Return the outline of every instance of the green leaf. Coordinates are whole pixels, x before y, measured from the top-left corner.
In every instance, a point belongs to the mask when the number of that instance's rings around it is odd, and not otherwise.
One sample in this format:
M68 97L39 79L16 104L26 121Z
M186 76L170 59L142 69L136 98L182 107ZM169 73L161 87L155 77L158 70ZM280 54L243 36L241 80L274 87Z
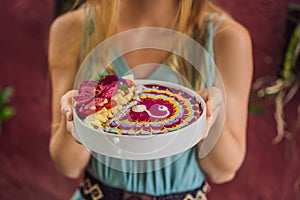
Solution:
M291 75L293 71L292 70L293 67L297 67L293 65L292 59L293 60L294 53L296 50L298 44L300 40L300 23L298 23L294 30L289 42L288 45L284 61L283 77L286 79L288 79Z
M2 106L8 103L9 100L14 91L11 87L7 87L9 88L6 88L0 91L0 106Z
M122 90L128 90L128 86L125 84L120 84L119 89Z
M98 74L98 78L97 76L96 81L100 82L100 81L106 77L106 75L102 74Z
M0 123L1 123L10 118L14 115L15 112L13 108L11 107L3 107L0 111Z

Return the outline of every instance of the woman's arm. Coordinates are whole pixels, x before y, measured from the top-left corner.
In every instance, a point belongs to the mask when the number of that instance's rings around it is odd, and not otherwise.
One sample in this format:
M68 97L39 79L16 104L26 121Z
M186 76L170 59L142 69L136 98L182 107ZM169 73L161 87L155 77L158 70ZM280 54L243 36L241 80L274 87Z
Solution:
M49 53L49 65L51 77L52 89L52 126L50 143L49 147L51 156L57 168L65 175L71 178L75 178L79 176L84 168L87 164L91 154L86 149L86 148L75 141L72 131L70 127L67 129L67 120L69 125L69 127L73 125L71 113L65 113L65 108L72 110L71 108L67 108L67 106L71 106L71 100L72 96L70 92L62 98L63 95L72 89L77 69L81 38L81 32L83 11L81 10L68 13L58 18L53 22L50 30ZM68 117L70 119L66 119L66 114Z
M226 115L223 130L216 144L210 153L205 157L199 160L200 165L207 175L213 182L220 183L231 181L244 160L246 148L246 131L247 125L248 103L252 77L252 51L251 40L247 31L239 24L231 20L226 20L221 28L215 37L214 47L216 64L219 70L223 80L225 88L226 102ZM208 134L214 134L211 130Z

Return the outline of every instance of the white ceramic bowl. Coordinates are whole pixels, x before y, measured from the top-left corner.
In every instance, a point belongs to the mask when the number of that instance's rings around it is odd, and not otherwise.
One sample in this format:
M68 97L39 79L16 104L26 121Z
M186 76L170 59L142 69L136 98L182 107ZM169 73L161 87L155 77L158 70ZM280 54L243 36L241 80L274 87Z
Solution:
M153 135L143 135L139 136L121 135L113 134L91 128L83 122L77 115L74 109L74 118L75 134L77 139L90 150L99 154L111 157L132 160L146 160L162 158L180 153L192 147L202 139L205 133L206 125L206 108L204 100L195 92L185 87L175 84L167 82L150 80L135 80L136 85L146 84L159 85L182 90L183 91L191 95L196 97L197 101L202 105L203 112L197 120L191 124L185 127L175 131Z

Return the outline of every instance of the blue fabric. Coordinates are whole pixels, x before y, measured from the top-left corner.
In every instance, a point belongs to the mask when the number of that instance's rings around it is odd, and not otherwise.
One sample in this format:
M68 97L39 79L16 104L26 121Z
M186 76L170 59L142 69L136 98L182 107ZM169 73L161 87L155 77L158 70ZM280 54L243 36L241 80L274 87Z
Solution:
M178 78L175 72L168 66L164 63L162 63L149 75L147 79L150 80L158 80L170 82L179 84ZM114 69L116 73L118 76L122 77L126 75L132 74L132 72L129 68L126 62L119 53L120 52L116 51L115 52L117 58L113 61L111 65L114 66Z
M105 184L113 187L122 189L133 192L144 193L154 195L163 195L191 190L201 187L205 177L198 164L195 152L195 148L192 148L179 155L155 160L155 163L159 165L161 163L166 162L166 163L170 162L171 164L161 169L149 172L140 173L126 172L119 171L111 168L94 158L90 162L87 170L100 181ZM137 165L137 161L118 160L124 165L128 165L129 164L124 162L130 162L132 169ZM107 162L113 162L114 158L107 158ZM152 161L143 161L152 166ZM178 160L171 162L174 157Z
M99 161L94 157L92 157L88 165L87 170L91 175L106 185L113 187L122 189L133 192L144 193L157 196L194 190L201 187L205 178L205 177L202 171L199 167L194 147L178 155L161 159L154 160L160 163L163 162L168 162L175 158L176 160L169 165L161 169L155 171L142 173L138 173L124 172L111 168ZM80 193L77 190L72 199L83 199ZM125 165L125 162L131 162L134 166L136 161L118 160ZM114 158L105 157L107 162L113 162Z

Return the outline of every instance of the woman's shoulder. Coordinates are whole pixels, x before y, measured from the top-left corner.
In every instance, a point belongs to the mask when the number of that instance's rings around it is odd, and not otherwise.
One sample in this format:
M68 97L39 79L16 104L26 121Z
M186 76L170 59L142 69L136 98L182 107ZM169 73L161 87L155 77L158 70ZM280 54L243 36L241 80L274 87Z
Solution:
M216 47L225 46L229 47L241 45L245 45L249 47L250 44L251 46L251 39L249 31L240 23L234 19L228 16L222 17L224 16L220 16L219 19L222 23L220 23L215 31L214 36L214 42ZM218 20L217 22L214 24L218 24Z
M226 17L228 18L224 19L221 25L216 32L214 36L214 50L215 60L218 67L230 71L231 74L234 70L234 73L239 73L238 69L243 69L242 73L246 71L250 73L252 66L252 43L250 35L248 30L242 24L230 17Z
M50 28L49 43L49 61L50 67L54 67L54 68L62 66L74 66L77 60L79 55L82 38L82 29L83 25L84 9L78 9L80 10L72 11L68 12L56 18L52 23Z
M82 7L81 9L70 11L66 13L59 16L52 22L50 30L52 32L69 35L69 36L73 35L69 33L80 32L83 24L84 13L84 9Z

